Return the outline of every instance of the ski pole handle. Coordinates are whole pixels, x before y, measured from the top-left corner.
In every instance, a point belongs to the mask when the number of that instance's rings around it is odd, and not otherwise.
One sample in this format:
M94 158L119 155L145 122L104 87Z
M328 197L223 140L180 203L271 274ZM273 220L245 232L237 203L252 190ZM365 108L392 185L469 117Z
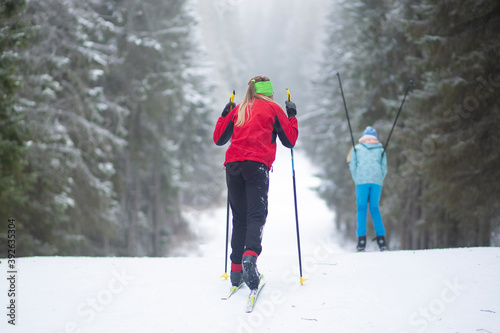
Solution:
M234 89L230 97L230 103L234 103L235 91ZM230 111L232 110L232 106L230 106Z

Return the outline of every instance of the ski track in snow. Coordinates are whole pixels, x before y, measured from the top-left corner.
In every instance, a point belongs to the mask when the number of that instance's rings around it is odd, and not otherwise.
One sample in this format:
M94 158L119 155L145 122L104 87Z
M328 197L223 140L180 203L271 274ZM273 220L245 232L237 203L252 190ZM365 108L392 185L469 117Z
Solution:
M0 260L0 306L3 310L0 322L0 332L46 333L177 332L339 332L343 333L478 332L500 332L500 248L472 248L407 251L355 253L339 247L332 226L333 215L308 187L318 184L312 175L311 167L298 150L294 152L301 240L303 276L309 279L300 286L290 156L289 150L280 147L270 182L269 214L263 240L263 251L258 263L259 270L265 275L266 283L251 314L244 313L249 289L244 286L228 300L220 300L230 289L230 283L220 277L224 269L226 207L207 212L189 213L189 217L203 239L198 250L186 257L154 258L31 257L17 259L16 310L16 326L8 324L9 284L5 258Z

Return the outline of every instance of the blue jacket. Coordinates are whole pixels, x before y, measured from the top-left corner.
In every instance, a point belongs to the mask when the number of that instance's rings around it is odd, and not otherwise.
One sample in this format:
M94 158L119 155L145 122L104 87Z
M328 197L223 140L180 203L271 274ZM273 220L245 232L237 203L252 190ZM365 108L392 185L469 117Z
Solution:
M382 143L361 143L355 146L355 150L351 154L349 165L352 177L356 185L371 183L374 184L382 185L387 172L387 158L385 153L382 159L382 154L384 151Z

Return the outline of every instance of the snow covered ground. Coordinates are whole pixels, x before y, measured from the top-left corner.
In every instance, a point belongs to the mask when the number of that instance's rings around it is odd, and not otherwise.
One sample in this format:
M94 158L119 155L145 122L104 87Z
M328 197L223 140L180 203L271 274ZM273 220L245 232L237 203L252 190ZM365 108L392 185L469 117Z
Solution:
M331 226L332 215L308 188L317 182L311 175L310 165L296 151L296 167L303 268L304 286L300 286L289 149L281 149L271 177L270 212L264 235L263 253L259 260L259 268L268 282L260 294L253 314L244 313L248 289L243 288L229 300L220 300L229 288L229 282L219 277L224 271L225 208L189 215L203 240L199 250L187 257L163 258L128 258L40 257L17 259L16 298L7 297L10 286L5 259L1 259L0 270L0 332L47 333L79 332L84 333L139 332L337 332L345 333L410 332L500 332L500 248L471 248L432 250L354 253L338 247ZM15 299L16 326L8 324L10 299Z
M97 333L126 332L361 332L500 332L500 248L476 248L443 250L352 253L339 253L328 244L321 242L304 256L304 276L310 278L300 287L295 255L263 256L259 267L266 277L267 283L260 295L253 314L244 313L248 289L242 289L228 301L219 299L228 291L229 282L219 278L221 272L219 258L84 258L44 257L24 258L19 260L16 313L16 327L7 323L7 274L2 264L0 289L3 315L0 325L0 332L51 333L74 332Z

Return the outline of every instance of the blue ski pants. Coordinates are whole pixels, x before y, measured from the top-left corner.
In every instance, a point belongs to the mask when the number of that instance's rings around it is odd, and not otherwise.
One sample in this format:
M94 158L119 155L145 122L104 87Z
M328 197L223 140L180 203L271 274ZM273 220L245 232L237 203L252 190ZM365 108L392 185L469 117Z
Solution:
M382 217L379 208L379 203L381 195L382 187L381 185L368 183L370 184L366 184L356 185L357 219L357 237L366 236L367 216L368 206L373 222L376 236L385 236L385 230L383 224Z

